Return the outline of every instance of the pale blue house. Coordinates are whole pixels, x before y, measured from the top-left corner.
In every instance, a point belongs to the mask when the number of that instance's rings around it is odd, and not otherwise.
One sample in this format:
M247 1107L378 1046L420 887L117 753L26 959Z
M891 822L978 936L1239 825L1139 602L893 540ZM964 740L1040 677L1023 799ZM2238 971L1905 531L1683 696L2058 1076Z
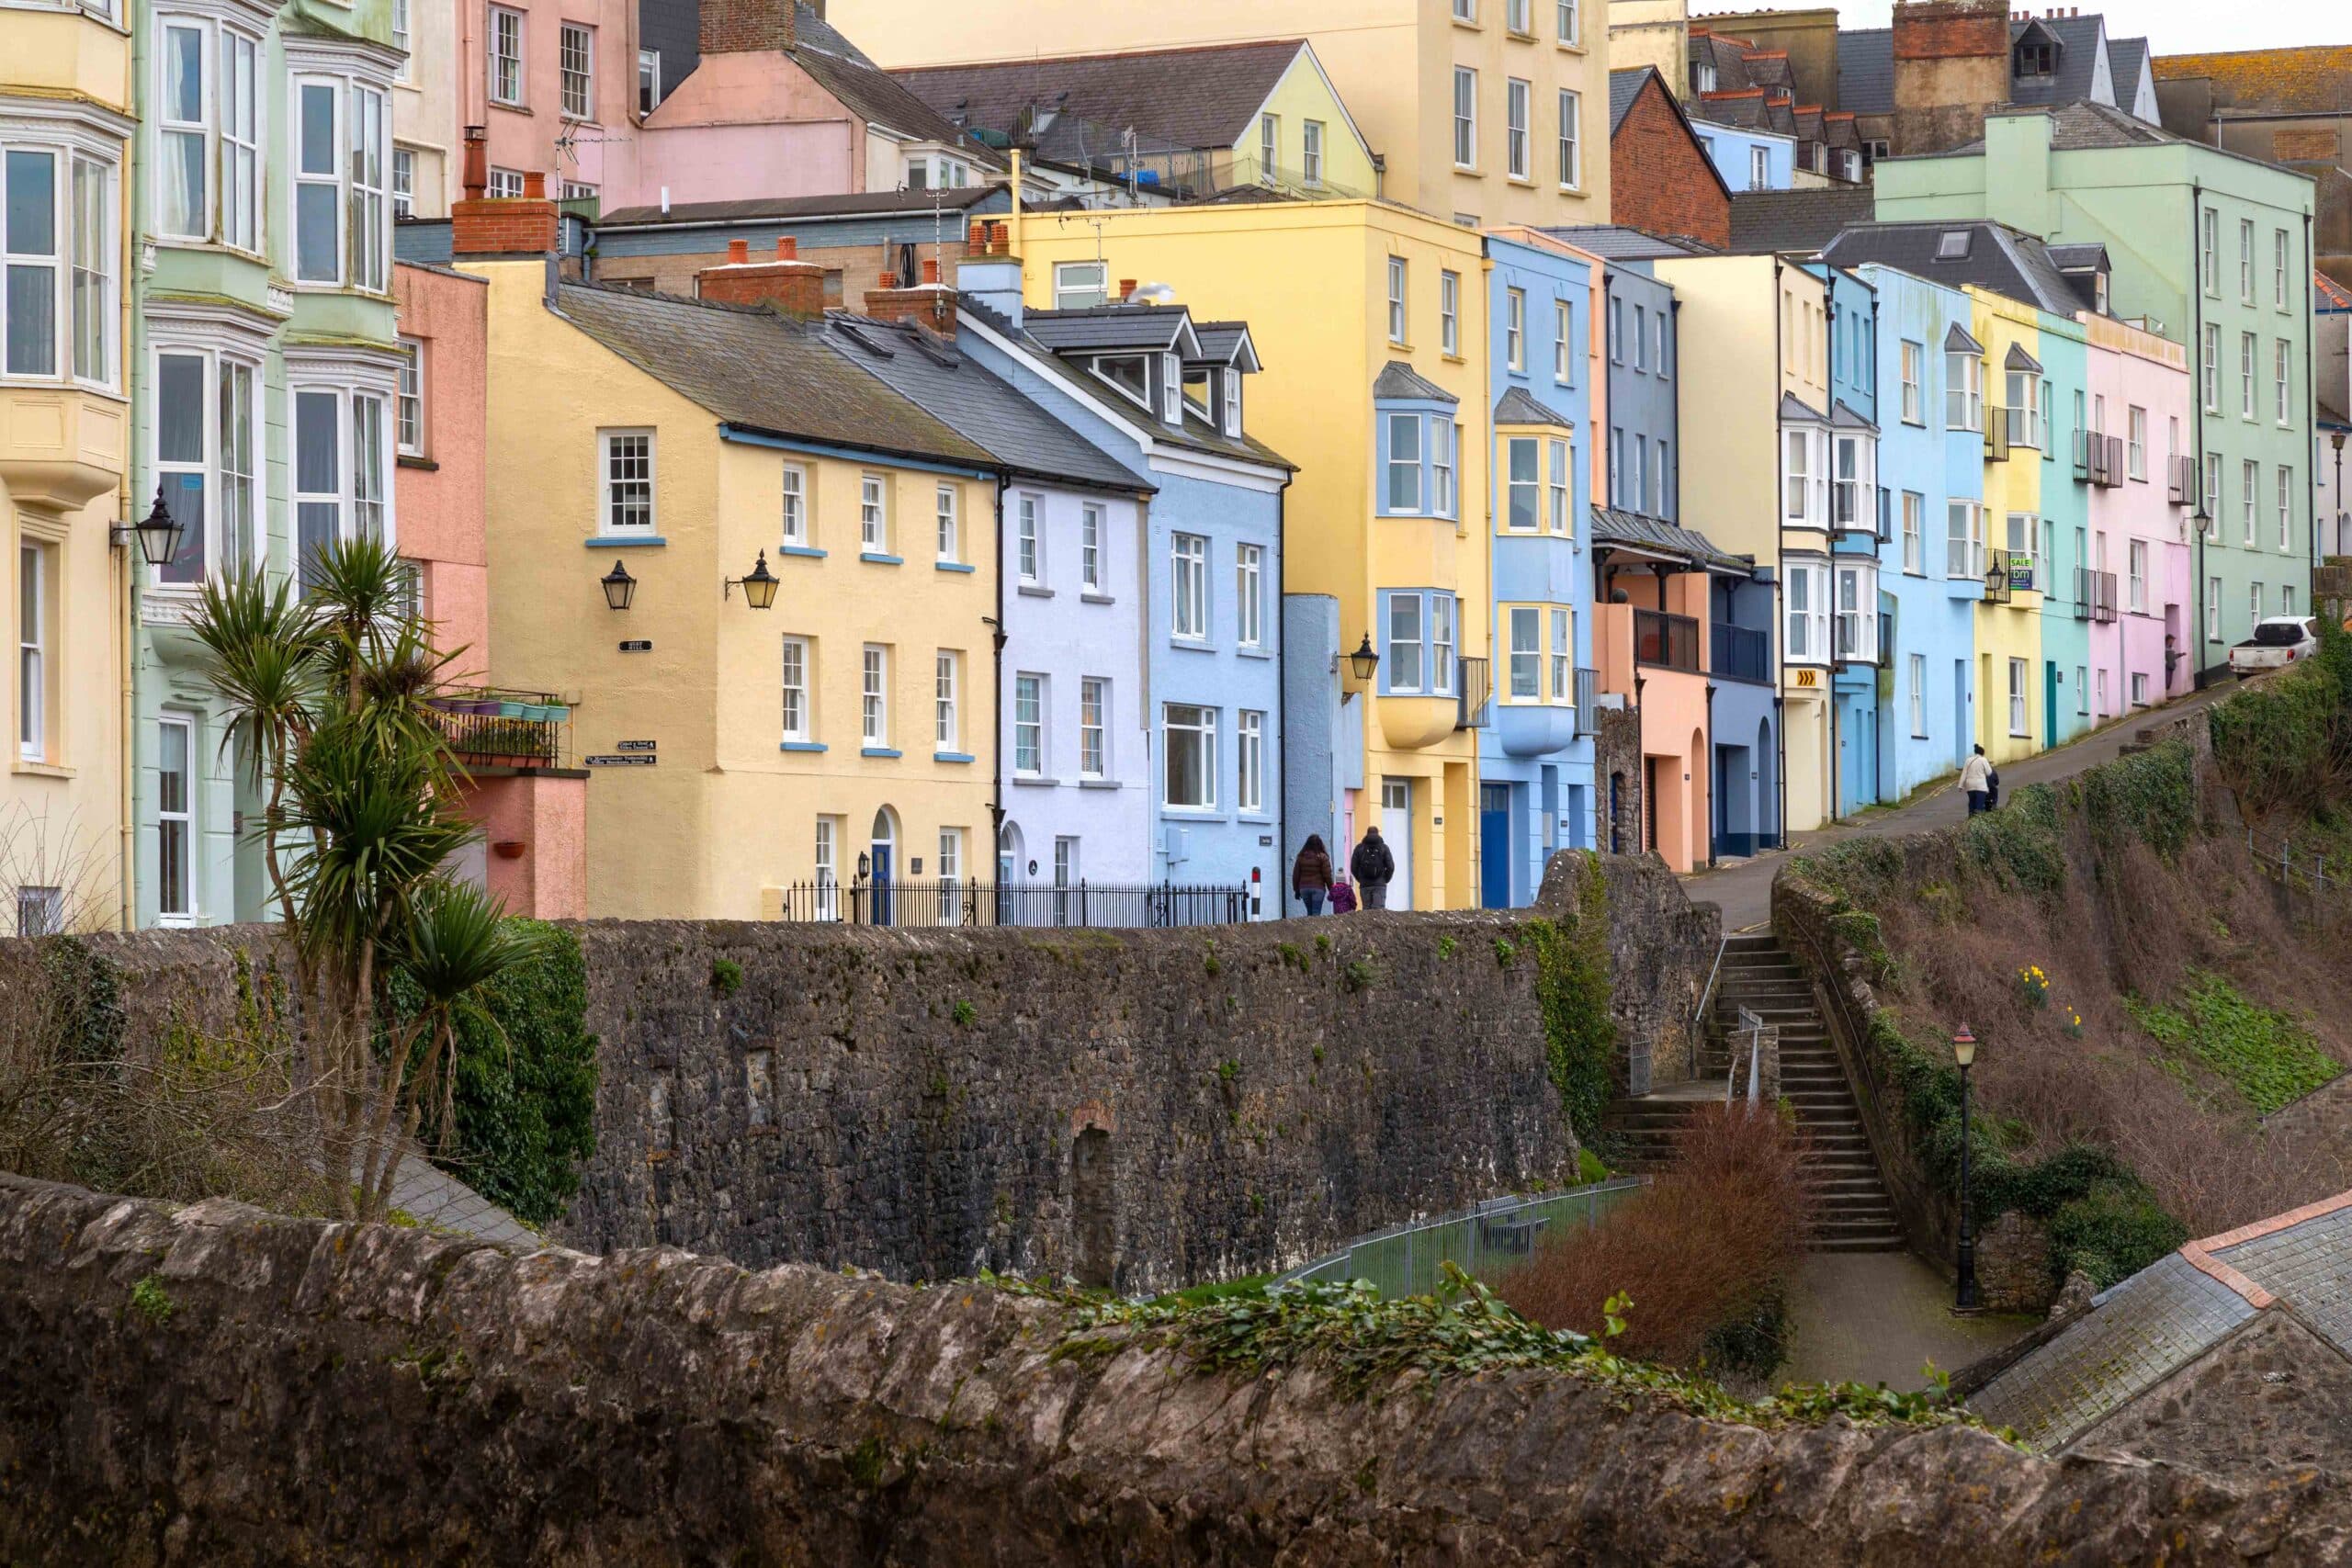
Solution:
M1257 888L1247 913L1280 917L1290 850L1284 824L1282 555L1283 501L1294 468L1245 433L1247 381L1259 366L1245 323L1195 321L1182 306L1135 303L1051 312L1023 308L1017 261L965 262L956 348L1148 483L1151 494L1135 520L1125 561L1091 555L1082 527L1034 561L1024 556L1018 498L1008 497L1003 708L1009 727L1023 724L1026 672L1080 741L1075 775L1058 764L1024 784L1022 734L1008 728L1006 795L1000 825L1000 874L1044 876L1069 814L1090 795L1134 795L1143 807L1116 862L1151 885ZM1126 607L1115 623L1040 649L1032 671L1010 653L1019 626L1043 614L1069 627L1069 615L1114 604ZM1125 692L1110 691L1102 710L1118 728L1089 752L1095 720L1083 697L1093 669L1125 664ZM1176 918L1229 918L1204 908ZM1329 662L1336 648L1316 648L1307 656Z
M1786 190L1792 187L1795 166L1795 136L1771 130L1733 124L1709 118L1710 103L1685 106L1695 133L1726 186L1735 193L1759 190Z
M1494 449L1491 487L1492 698L1480 730L1481 904L1490 908L1531 904L1550 854L1558 849L1591 847L1595 831L1590 538L1591 382L1592 262L1551 248L1490 234L1488 240Z

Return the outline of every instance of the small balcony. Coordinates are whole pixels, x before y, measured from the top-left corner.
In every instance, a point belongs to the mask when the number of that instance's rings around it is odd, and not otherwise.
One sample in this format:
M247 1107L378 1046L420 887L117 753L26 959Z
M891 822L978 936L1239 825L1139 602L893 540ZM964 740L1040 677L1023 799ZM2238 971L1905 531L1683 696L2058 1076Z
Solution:
M1715 622L1711 624L1709 673L1715 677L1769 684L1771 679L1770 634L1766 631L1739 626L1730 623Z
M1483 657L1460 657L1456 687L1458 697L1456 729L1473 729L1486 727L1491 720L1490 700L1492 694L1490 660Z
M2012 603L2017 581L2013 572L2013 560L2023 562L2029 587L2030 583L2030 557L2020 555L2015 557L2007 549L1996 547L1985 551L1986 562L1984 573L1984 603L2005 604Z
M2075 619L2110 625L2118 619L2117 600L2118 580L2116 574L2077 567L2075 571Z
M2167 493L2169 503L2178 506L2194 505L2200 497L2196 460L2192 456L2181 455L2168 457L2166 462Z
M1600 672L1595 668L1578 667L1574 671L1574 690L1576 726L1575 733L1579 738L1589 738L1597 733L1599 705Z
M1699 625L1695 617L1637 608L1634 613L1634 661L1638 664L1697 673L1699 670Z
M2013 443L2010 437L2012 419L2021 412L1988 404L1985 409L1985 423L1984 432L1984 450L1987 461L2007 461Z
M447 694L433 700L439 728L454 759L470 773L487 768L550 769L567 766L570 753L570 709L551 694L492 690Z

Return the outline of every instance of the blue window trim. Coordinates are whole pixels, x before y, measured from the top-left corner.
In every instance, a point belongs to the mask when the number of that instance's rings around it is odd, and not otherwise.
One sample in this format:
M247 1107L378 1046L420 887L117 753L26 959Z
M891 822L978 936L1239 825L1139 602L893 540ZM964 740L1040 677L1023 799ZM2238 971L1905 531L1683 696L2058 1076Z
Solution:
M862 562L892 566L899 566L904 564L903 558L891 554L870 551L862 551L859 558Z
M1410 596L1422 600L1422 660L1426 678L1430 654L1430 603L1440 598L1453 601L1454 604L1454 656L1461 657L1462 622L1460 613L1460 595L1453 591L1424 587L1401 587L1377 590L1375 610L1379 621L1374 640L1381 658L1376 679L1378 695L1456 700L1458 682L1449 680L1447 690L1430 690L1426 683L1420 688L1398 693L1390 683L1394 666L1389 642L1389 605L1396 597Z
M786 752L822 753L828 750L826 744L817 742L786 740L780 743L780 750Z
M936 751L933 754L934 761L942 763L968 764L976 762L977 759L975 755L962 752Z
M861 750L861 756L867 758L898 759L903 756L902 751L897 749L888 748L865 747Z
M778 552L780 557L820 559L827 558L828 552L824 549L811 547L789 545L780 545Z
M1433 444L1427 425L1433 417L1450 427L1457 422L1458 406L1425 400L1386 400L1374 402L1375 482L1374 491L1375 515L1458 521L1461 507L1463 453L1457 448L1454 454L1453 510L1442 513L1430 509L1434 497L1432 464ZM1421 508L1409 511L1391 511L1388 500L1390 420L1392 415L1419 415L1423 423L1419 467Z
M934 567L937 571L968 574L976 573L977 568L974 564L950 561L934 561Z
M653 536L634 537L599 536L587 538L582 541L584 547L591 549L608 548L657 547L666 546L666 537Z

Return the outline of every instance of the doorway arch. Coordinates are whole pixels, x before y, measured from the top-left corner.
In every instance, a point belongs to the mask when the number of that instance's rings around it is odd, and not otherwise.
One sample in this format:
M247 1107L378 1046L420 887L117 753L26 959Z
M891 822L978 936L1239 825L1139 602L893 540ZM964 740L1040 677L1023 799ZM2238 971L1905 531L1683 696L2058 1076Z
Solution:
M1781 826L1777 772L1778 751L1774 739L1771 719L1768 716L1760 721L1755 755L1754 811L1758 847L1778 847Z
M887 925L895 924L894 896L899 838L898 820L892 808L886 805L878 807L873 821L869 845L870 865L870 900L873 924Z

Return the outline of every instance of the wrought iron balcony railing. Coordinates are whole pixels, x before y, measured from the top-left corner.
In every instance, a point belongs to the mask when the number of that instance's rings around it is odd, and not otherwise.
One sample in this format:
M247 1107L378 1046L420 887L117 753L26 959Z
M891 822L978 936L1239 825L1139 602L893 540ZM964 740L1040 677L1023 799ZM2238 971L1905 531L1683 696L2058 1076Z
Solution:
M1636 609L1634 614L1635 662L1642 664L1698 673L1699 626L1694 617L1651 610Z

